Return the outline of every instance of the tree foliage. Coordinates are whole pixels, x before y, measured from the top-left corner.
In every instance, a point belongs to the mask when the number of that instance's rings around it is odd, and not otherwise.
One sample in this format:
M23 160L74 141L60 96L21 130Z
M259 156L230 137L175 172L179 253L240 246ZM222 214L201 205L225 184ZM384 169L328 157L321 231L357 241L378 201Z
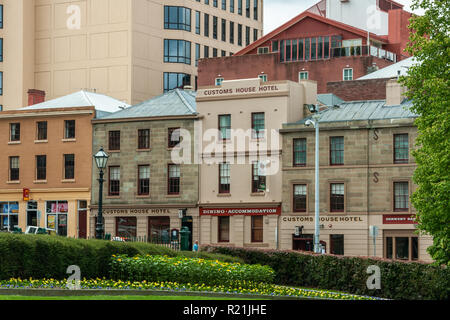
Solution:
M428 252L437 263L450 265L450 209L449 205L450 177L450 136L449 57L450 53L449 42L450 0L415 0L412 9L425 9L425 14L421 16L414 16L411 20L410 26L411 32L407 51L417 59L417 64L410 68L407 75L400 80L408 89L406 96L414 101L413 111L419 115L416 122L419 132L416 149L413 153L418 166L413 178L418 187L416 191L412 196L412 202L417 211L418 228L422 232L430 234L433 238L433 245L428 248Z

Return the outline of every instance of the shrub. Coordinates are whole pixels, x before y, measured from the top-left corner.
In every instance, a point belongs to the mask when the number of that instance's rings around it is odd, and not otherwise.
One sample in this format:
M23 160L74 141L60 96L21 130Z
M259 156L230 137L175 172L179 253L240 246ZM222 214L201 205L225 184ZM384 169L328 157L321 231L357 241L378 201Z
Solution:
M55 236L41 235L28 235L0 233L0 279L21 278L48 278L63 279L68 276L66 272L68 266L75 265L81 267L81 277L92 278L109 276L109 263L113 254L125 254L131 256L139 254L164 255L170 256L185 255L192 256L192 252L179 252L160 246L146 243L130 242L117 242L98 240L73 239ZM199 252L197 257L239 262L243 259L217 254Z
M449 299L450 283L450 271L446 266L441 267L423 263L413 262L404 262L373 258L336 256L332 255L319 255L293 251L265 250L209 246L202 249L212 252L241 257L247 263L257 263L271 266L276 274L274 282L281 285L289 285L341 291L359 295L368 295L382 297L390 299L411 300L417 299L430 300L445 300ZM377 265L381 272L381 290L369 290L366 283L370 275L367 272L367 268L372 265Z
M112 257L111 266L111 279L117 280L136 281L146 281L150 282L161 281L166 281L184 283L192 283L214 285L223 285L238 281L244 281L268 283L272 283L274 278L274 271L268 266L242 264L221 262L217 260L207 260L199 258L195 258L143 255L132 257L123 255Z

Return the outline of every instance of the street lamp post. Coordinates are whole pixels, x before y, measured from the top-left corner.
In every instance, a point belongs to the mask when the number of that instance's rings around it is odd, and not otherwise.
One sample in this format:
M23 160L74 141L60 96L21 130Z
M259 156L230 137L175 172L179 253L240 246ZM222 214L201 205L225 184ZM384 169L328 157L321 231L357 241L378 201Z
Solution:
M320 209L319 186L319 124L318 115L314 114L312 120L307 120L305 124L308 126L313 125L315 128L315 223L314 246L314 253L321 253L320 238L320 232L319 215Z
M104 239L104 228L102 210L103 185L104 179L103 180L104 172L109 156L104 151L102 146L98 153L94 155L94 159L99 170L99 193L98 212L96 228L96 239Z

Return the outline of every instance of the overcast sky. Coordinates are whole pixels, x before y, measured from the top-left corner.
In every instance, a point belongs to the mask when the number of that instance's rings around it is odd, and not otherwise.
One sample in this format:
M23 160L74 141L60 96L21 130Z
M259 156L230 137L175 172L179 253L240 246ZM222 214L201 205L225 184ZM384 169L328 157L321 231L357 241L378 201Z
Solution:
M321 0L264 0L264 33L266 34L272 31L284 23L291 19L320 1ZM411 12L410 7L414 0L397 0L395 1L406 6L403 8L407 11ZM422 14L423 12L417 10L416 14Z

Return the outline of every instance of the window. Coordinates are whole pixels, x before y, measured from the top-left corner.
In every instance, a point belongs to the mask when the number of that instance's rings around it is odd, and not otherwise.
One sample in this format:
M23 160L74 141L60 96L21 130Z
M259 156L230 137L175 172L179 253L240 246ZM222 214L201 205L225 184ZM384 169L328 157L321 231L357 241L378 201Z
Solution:
M66 180L70 180L75 179L74 168L75 170L75 155L73 154L65 154L64 157L64 179Z
M260 0L254 0L254 20L258 20L258 1Z
M191 63L191 42L183 40L174 40L164 39L164 63L182 63L190 65Z
M204 35L205 37L209 37L209 14L204 14Z
M41 122L37 122L37 139L38 141L42 141L47 140L47 121L43 121Z
M18 202L0 202L0 231L13 231L14 227L18 226L18 218L19 206Z
M230 164L228 163L221 163L223 164L219 164L219 193L222 194L229 194L230 192Z
M394 182L394 211L400 211L400 212L409 210L409 183L407 182Z
M0 38L0 62L3 62L3 38Z
M0 5L0 29L3 29L3 5Z
M250 18L250 0L246 0L246 17L249 18Z
M46 204L47 228L55 230L57 235L62 236L67 236L67 227L68 219L67 221L68 209L68 201L47 201Z
M230 12L233 13L235 12L235 0L230 0Z
M226 51L225 50L221 50L221 57L226 57Z
M349 81L353 80L353 69L349 68L347 68L343 70L343 80L345 81Z
M263 75L259 75L258 78L263 82L267 82L268 80L268 76L265 74L261 74Z
M221 86L223 81L224 81L224 78L216 78L215 81L215 85L217 86Z
M330 235L330 252L331 254L340 255L344 255L344 235L340 234L339 235L335 234L331 234L333 235Z
M191 31L191 9L182 7L172 6L164 6L164 28L167 29L180 30Z
M226 10L227 6L227 1L226 0L222 0L221 4L222 2L222 10Z
M246 46L250 45L250 29L251 31L250 27L246 27Z
M259 47L257 53L260 54L265 54L269 53L269 48L267 47Z
M150 149L150 129L139 129L138 132L138 149L141 150L146 150Z
M149 195L150 193L150 166L148 165L141 165L139 166L138 167L138 195Z
M19 142L20 140L20 123L11 123L10 126L10 142Z
M168 194L171 195L178 195L180 192L180 167L181 166L172 164L168 166Z
M36 180L40 181L41 180L46 180L46 155L38 155L40 156L36 156Z
M253 32L253 41L257 41L258 39L258 29L254 29Z
M242 25L240 24L238 24L238 45L241 46L242 46Z
M217 8L218 6L218 0L213 0L213 6Z
M409 143L408 134L397 134L395 135L394 136L394 163L408 163L409 159Z
M418 260L419 256L418 243L418 237L410 232L402 230L400 231L393 230L391 231L385 231L385 235L384 242L385 246L384 251L384 257L389 259L400 260L404 260L413 261Z
M149 217L148 222L148 233L149 241L153 243L164 244L170 244L170 217Z
M225 42L226 42L226 21L227 20L223 19L221 21L222 25L221 23L221 40Z
M305 41L305 55L304 59L308 61L309 59L310 61L310 38L306 38Z
M230 20L230 43L233 44L234 44L234 22L231 22Z
M344 212L344 191L345 187L343 183L333 183L332 185L331 183L330 202L330 211L333 212Z
M209 0L205 0L205 4L209 5Z
M242 15L243 11L242 12L243 6L243 0L238 0L238 14L241 15Z
M182 88L187 85L190 85L191 81L191 77L189 74L181 73L175 73L165 72L163 82L164 80L164 92L167 92L174 89L178 88Z
M109 131L109 145L108 149L111 151L120 151L120 131Z
M331 137L330 140L330 165L343 165L344 163L344 137Z
M254 243L263 242L263 216L252 216L251 219L251 242Z
M15 156L11 157L9 157L9 166L10 168L9 181L19 181L20 177L19 172L19 157Z
M296 212L306 212L307 208L307 185L294 185L293 188L294 192L293 199L293 211Z
M263 113L252 113L252 138L255 139L263 139L265 135L265 114Z
M217 39L218 37L218 18L215 16L213 16L213 39Z
M294 139L293 142L293 166L306 166L306 159L307 153L306 155L307 142L306 138L303 138L299 139Z
M196 11L196 31L195 33L199 35L201 34L201 13L198 11Z
M3 95L3 72L0 72L0 96Z
M110 166L109 169L109 196L119 196L120 194L120 167L116 166Z
M277 40L273 41L272 42L272 52L278 52L279 50L279 41Z
M299 80L308 80L309 76L309 72L307 71L301 71L303 72L299 72Z
M219 216L218 219L218 242L229 242L230 240L229 236L230 230L230 217L228 216Z
M209 58L209 46L204 46L204 58Z
M196 68L198 66L198 62L200 58L200 44L195 44L195 64Z
M128 239L131 239L136 238L137 234L137 218L135 217L116 217L116 236Z
M75 139L75 120L65 120L65 129L64 138L67 139Z
M180 142L180 128L169 128L168 131L168 148L173 148L177 146Z
M316 60L316 48L317 38L311 38L311 60Z
M252 193L256 193L265 192L266 188L266 177L262 171L261 169L261 165L259 161L252 163Z
M213 57L218 57L218 49L217 48L213 48Z
M231 115L219 115L219 123L220 139L223 140L230 140L231 138Z

